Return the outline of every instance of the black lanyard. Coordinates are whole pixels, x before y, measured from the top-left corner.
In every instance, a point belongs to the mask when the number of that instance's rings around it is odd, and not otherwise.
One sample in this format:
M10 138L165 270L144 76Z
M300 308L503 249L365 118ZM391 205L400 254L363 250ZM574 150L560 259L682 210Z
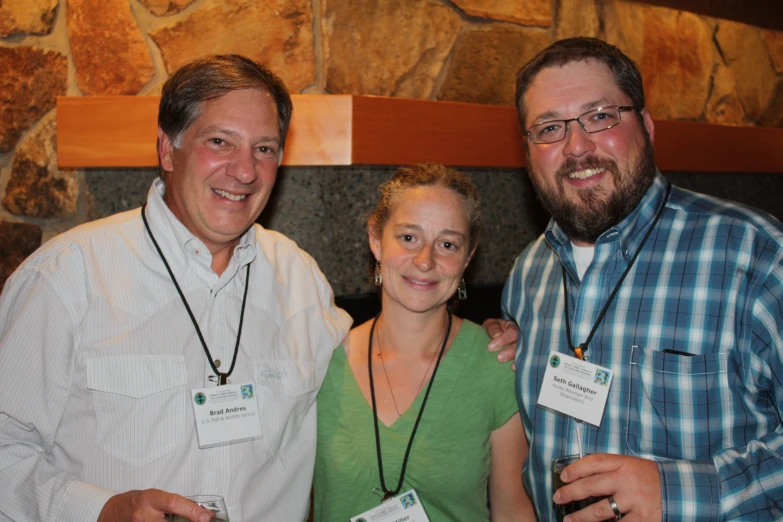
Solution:
M452 325L452 314L448 310L448 325L433 372L424 397L415 423L410 436L402 464L400 476L396 489L394 491L387 489L384 478L380 436L379 431L378 419L373 377L372 364L372 348L374 329L381 314L376 315L371 327L368 345L368 370L373 412L377 456L381 488L383 492L382 502L395 496L401 491L405 474L407 463L417 429L420 421L442 357L449 338L450 332Z
M661 206L656 214L652 224L643 238L641 243L615 286L592 328L586 340L578 346L574 347L571 340L568 299L566 270L562 266L562 275L564 294L564 308L566 327L567 340L569 349L575 353L576 357L583 360L589 345L599 325L607 312L610 305L618 292L621 285L629 272L663 213L671 191L671 183L668 183L664 200Z
M228 384L228 378L234 370L239 348L243 324L244 315L249 284L249 274L250 262L246 268L246 281L241 310L236 343L232 361L228 372L222 373L218 371L198 324L180 287L177 282L173 273L150 228L145 215L146 203L141 207L141 214L145 227L177 290L194 326L210 365L215 374L218 378L218 386Z

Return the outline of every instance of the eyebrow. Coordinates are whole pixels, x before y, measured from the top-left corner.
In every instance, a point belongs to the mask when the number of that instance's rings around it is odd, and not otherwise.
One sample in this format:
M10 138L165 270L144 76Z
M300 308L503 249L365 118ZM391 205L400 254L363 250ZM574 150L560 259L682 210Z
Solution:
M602 97L585 103L580 106L580 111L579 115L596 108L613 104L606 97ZM533 125L540 123L544 123L548 121L562 119L567 119L562 117L558 111L554 110L550 110L542 113L536 118L533 121Z
M198 134L198 136L201 136L213 133L217 133L229 136L236 136L239 134L232 130L213 125L203 128ZM279 143L281 139L277 136L261 136L253 140L253 143Z
M405 223L402 223L395 225L394 229L411 229L417 231L423 230L421 226L415 224ZM448 229L440 230L438 234L443 234L456 236L464 239L466 238L465 234L461 233L461 232Z

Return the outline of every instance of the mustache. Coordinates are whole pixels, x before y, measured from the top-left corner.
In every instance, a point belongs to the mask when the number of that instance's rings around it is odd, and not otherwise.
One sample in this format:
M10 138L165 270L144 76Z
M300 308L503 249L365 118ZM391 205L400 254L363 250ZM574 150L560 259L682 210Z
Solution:
M574 158L567 158L565 162L557 169L556 174L559 177L567 177L570 173L581 170L590 169L605 169L615 174L619 173L618 167L615 161L609 158L601 158L592 155L578 160Z

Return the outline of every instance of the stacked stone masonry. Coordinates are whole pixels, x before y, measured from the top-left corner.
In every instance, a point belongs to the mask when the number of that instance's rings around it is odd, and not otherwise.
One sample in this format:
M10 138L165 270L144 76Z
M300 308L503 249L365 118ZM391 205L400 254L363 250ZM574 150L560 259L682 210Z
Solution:
M0 0L0 177L0 274L8 274L35 245L72 226L104 215L90 172L57 170L54 109L56 95L154 95L171 72L189 60L210 53L241 53L268 64L295 93L367 94L507 105L513 104L513 77L520 65L557 38L581 35L601 37L619 46L638 63L644 75L648 106L654 117L751 126L783 126L783 33L721 19L621 0L531 0L524 2L485 0L205 0Z

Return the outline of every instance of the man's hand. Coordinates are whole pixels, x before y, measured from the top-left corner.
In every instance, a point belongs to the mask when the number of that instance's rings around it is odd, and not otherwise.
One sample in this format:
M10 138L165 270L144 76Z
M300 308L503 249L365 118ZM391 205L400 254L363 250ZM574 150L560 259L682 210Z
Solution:
M133 522L160 521L164 519L165 514L174 514L193 522L209 522L212 518L213 513L209 510L204 508L182 496L155 489L131 491L113 496L108 500L100 514L98 522L117 522L126 521Z
M568 484L555 492L554 501L558 504L563 504L592 497L605 497L611 495L624 520L628 522L656 522L662 520L662 504L660 478L657 464L653 461L635 457L606 454L593 454L583 458L565 468L560 478ZM589 522L615 520L615 515L607 499L603 499L565 518L566 522Z
M482 325L492 339L487 348L492 352L498 352L497 357L498 361L502 363L515 360L516 343L518 336L518 327L515 322L499 319L487 319ZM512 370L515 370L515 363L512 361Z

